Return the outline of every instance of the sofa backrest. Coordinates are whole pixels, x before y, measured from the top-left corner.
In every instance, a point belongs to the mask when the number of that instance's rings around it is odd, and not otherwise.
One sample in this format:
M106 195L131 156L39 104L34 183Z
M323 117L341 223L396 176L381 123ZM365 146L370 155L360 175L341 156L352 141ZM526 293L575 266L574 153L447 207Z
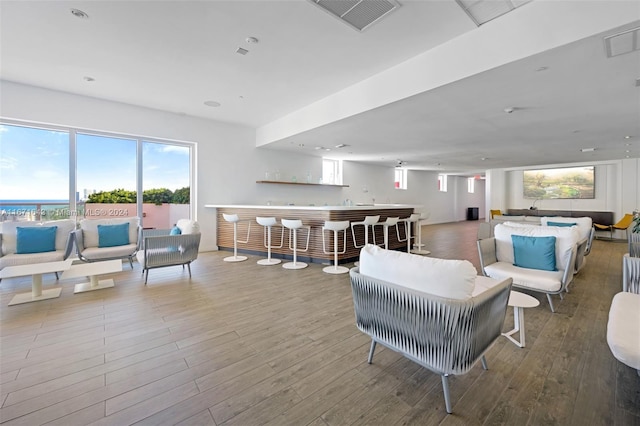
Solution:
M47 227L56 226L55 250L65 250L70 232L75 229L75 221L70 219L64 219L62 220L55 220L42 222L30 221L7 221L0 223L0 232L2 235L2 255L13 254L16 252L17 242L17 227Z
M140 221L138 217L131 217L129 218L119 218L97 219L85 219L80 221L80 229L82 230L83 244L85 248L95 247L99 247L98 225L116 225L129 222L129 244L137 244L138 238L138 229Z
M420 292L453 299L467 299L471 297L474 290L477 271L471 262L464 260L454 260L433 258L384 249L375 245L368 244L360 251L360 274L416 290Z
M592 226L592 217L572 217L557 216L553 217L541 217L541 224L547 226L548 222L565 223L574 223L577 225L580 235L580 240L589 238Z
M570 261L570 253L580 239L580 235L577 227L532 226L528 227L524 226L511 226L507 224L497 224L494 230L494 235L496 243L496 256L497 260L503 262L514 263L514 253L511 235L518 235L535 237L550 236L556 237L555 249L556 265L558 269L563 270L567 269L567 262Z

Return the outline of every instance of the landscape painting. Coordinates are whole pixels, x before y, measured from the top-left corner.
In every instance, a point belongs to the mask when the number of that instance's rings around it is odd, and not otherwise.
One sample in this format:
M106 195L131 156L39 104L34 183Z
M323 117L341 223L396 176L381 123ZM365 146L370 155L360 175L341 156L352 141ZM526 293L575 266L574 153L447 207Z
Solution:
M594 166L586 166L582 167L563 168L553 169L525 170L523 176L523 192L524 198L537 199L591 199L595 198L595 188L594 179L595 175Z

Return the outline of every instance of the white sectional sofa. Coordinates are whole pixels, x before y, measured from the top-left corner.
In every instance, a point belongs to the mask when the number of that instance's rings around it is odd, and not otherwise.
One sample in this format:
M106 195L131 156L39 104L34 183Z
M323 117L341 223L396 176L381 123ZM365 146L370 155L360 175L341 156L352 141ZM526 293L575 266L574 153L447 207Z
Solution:
M513 286L534 291L545 293L548 299L551 311L555 312L551 295L560 294L566 290L573 277L579 237L579 232L576 226L566 227L544 226L529 226L522 224L505 223L496 225L494 231L494 237L478 240L478 249L482 271L484 275L499 280L511 277L513 281ZM518 248L514 250L514 235L518 237ZM552 244L548 238L540 240L540 237L555 237Z
M0 259L0 269L9 266L60 261L64 260L71 254L72 248L70 241L70 234L75 228L75 221L68 219L41 222L29 221L10 221L0 223L0 240L1 244ZM23 231L26 227L36 231ZM51 237L53 232L55 236ZM21 240L19 245L19 236ZM55 230L51 231L54 226Z

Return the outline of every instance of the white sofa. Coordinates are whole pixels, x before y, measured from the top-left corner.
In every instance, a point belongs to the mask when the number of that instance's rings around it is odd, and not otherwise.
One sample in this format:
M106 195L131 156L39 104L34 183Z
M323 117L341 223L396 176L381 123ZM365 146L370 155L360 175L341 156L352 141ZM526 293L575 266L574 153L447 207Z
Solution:
M41 222L29 221L9 221L0 223L0 240L1 244L0 259L0 269L9 266L13 266L37 263L61 261L66 259L71 253L72 249L72 245L70 241L70 234L75 228L75 221L68 219L58 220ZM17 253L17 247L18 227L23 228L32 227L39 228L56 226L55 235L54 250L42 251L30 253Z
M350 269L350 276L357 327L372 339L368 362L372 363L376 344L380 343L441 376L446 412L452 412L448 383L448 376L465 374L480 360L486 370L484 354L496 339L501 335L511 286L511 278L499 280L478 276L474 266L469 261L436 259L395 251L391 251L369 244L361 250L359 268Z
M555 312L551 295L560 294L566 290L573 277L579 234L577 227L528 226L509 224L497 224L494 230L494 237L478 240L478 249L482 271L485 276L491 277L499 280L511 277L513 281L513 286L534 291L545 293L548 299L551 311ZM517 235L525 237L555 237L555 243L552 254L549 249L546 253L548 259L551 263L551 255L556 258L552 270L540 269L539 265L528 266L527 263L540 263L538 258L534 256L521 257L522 262L518 262L514 255L514 247L512 241L512 235Z
M139 249L141 229L139 218L135 217L128 218L90 219L80 220L80 229L76 230L73 235L78 257L83 261L87 262L91 262L115 259L128 259L132 269L133 267L133 259ZM108 226L128 224L127 234L125 240L114 241L119 244L107 244L107 246L101 242L101 230L104 231Z

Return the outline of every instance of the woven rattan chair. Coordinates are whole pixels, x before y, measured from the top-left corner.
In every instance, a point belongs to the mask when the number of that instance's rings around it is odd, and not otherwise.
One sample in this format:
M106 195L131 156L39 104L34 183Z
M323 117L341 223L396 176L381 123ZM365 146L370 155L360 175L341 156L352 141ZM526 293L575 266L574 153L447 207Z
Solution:
M469 299L459 300L434 296L360 274L358 267L350 270L350 276L357 327L372 339L368 362L372 362L377 342L398 352L427 369L441 375L446 409L448 413L452 413L448 382L448 376L465 374L481 359L483 368L487 369L484 353L501 334L511 287L511 279L503 280L493 287Z
M147 284L148 274L150 269L178 265L187 266L189 273L191 279L190 263L197 259L201 235L196 222L186 221L185 223L189 228L191 233L184 233L177 235L170 235L172 229L146 229L142 231L142 248L137 254L138 261L142 266L142 271L145 275L145 285ZM182 220L178 222L179 229Z

